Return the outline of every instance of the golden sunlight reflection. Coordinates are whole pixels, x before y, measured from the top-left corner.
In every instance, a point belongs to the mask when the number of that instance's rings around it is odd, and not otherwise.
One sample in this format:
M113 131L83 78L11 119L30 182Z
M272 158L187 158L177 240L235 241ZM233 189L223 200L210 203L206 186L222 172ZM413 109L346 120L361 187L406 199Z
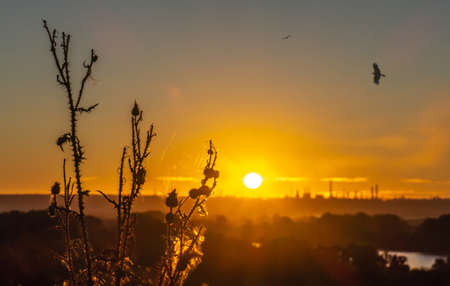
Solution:
M259 242L252 242L251 245L252 247L257 248L257 249L261 247L261 243Z
M246 175L243 180L245 186L250 189L254 189L258 188L262 184L263 178L258 174L254 172L251 172Z

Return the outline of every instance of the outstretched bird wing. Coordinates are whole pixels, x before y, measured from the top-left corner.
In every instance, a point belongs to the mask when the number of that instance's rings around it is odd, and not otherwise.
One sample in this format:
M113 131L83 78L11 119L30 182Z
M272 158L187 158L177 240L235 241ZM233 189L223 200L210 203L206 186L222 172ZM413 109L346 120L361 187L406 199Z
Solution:
M375 75L376 74L381 74L381 72L377 64L375 63L373 63L373 67Z

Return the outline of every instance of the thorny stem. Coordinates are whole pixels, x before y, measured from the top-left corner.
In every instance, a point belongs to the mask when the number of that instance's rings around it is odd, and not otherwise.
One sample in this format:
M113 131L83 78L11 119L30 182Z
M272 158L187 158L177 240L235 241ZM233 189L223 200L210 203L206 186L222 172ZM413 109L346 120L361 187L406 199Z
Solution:
M75 174L78 197L79 215L83 241L88 278L88 285L93 286L93 280L88 235L85 221L84 204L84 197L87 193L83 191L81 176L81 163L83 159L83 156L77 135L77 113L79 104L83 93L86 80L91 74L93 63L97 61L97 56L92 49L89 64L83 64L84 68L86 68L86 72L82 80L81 85L77 99L76 104L74 104L69 69L69 63L68 56L69 52L70 36L62 32L62 38L61 47L63 51L63 63L60 62L56 49L57 41L56 42L57 33L55 29L51 32L45 20L43 20L43 24L44 28L47 32L51 45L51 51L58 71L57 82L61 85L65 87L69 103L71 132L70 136Z
M81 172L80 170L81 158L76 146L76 117L75 112L72 108L71 113L72 139L72 147L74 162L76 181L78 197L79 212L80 216L80 221L82 232L83 241L85 253L89 280L89 285L93 285L91 267L91 260L89 246L87 229L85 224L84 203L83 197L85 195L83 191L81 179ZM71 99L71 106L73 106L73 103Z
M117 247L116 254L118 260L120 256L121 229L122 221L122 194L124 181L123 172L124 162L126 154L126 147L124 147L122 153L120 166L119 175L119 184L118 197L117 208L116 206L117 212L117 230L118 234Z
M65 242L66 246L68 263L69 267L69 273L71 281L73 286L75 286L75 280L73 271L73 267L72 252L71 246L70 223L70 199L71 201L70 194L70 180L69 178L69 183L67 183L66 174L66 160L64 157L63 164L63 169L64 191L64 195L65 211L66 209L64 216L65 222L64 226L65 230Z
M133 198L136 191L136 165L138 160L138 156L136 148L136 134L135 129L137 124L134 115L132 118L132 148L133 160L133 164L131 168L132 178L132 183L131 190L129 198L125 207L125 218L124 236L122 248L122 252L121 257L126 256L126 250L128 237L129 233L130 223L131 207ZM120 269L122 269L122 265L121 267Z
M142 186L141 182L138 182L139 170L143 169L143 164L145 159L149 154L148 149L150 145L152 138L157 135L153 133L153 124L148 132L145 146L141 154L141 145L139 128L139 124L142 119L142 111L139 116L140 117L134 116L132 118L132 146L133 160L130 164L130 170L132 174L132 183L130 195L129 199L126 206L125 220L125 224L124 245L122 245L123 250L122 255L125 255L125 251L129 234L130 225L131 207L134 200L138 195Z
M122 229L123 222L122 219L122 195L124 180L123 172L124 162L126 154L126 147L124 147L122 153L120 166L119 173L119 182L118 197L117 202L115 205L117 213L117 236L116 257L117 261L121 260L119 270L116 274L116 285L119 286L121 281L123 264L121 257Z

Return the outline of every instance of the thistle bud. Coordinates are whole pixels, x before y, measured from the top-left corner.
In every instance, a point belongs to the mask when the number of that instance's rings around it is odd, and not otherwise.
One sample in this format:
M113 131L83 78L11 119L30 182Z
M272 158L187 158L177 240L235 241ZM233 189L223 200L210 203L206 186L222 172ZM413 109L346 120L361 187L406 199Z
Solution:
M60 183L56 182L55 182L53 186L51 188L51 194L54 195L58 195L60 192Z
M176 190L175 188L172 192L170 192L166 200L166 204L169 208L173 208L177 207L178 203L177 195Z
M198 190L201 196L202 195L209 196L211 192L210 188L208 186L204 185L202 186L201 186Z
M205 168L203 172L203 174L204 174L207 179L208 177L208 179L213 177L214 173L214 170L211 168Z
M134 106L131 113L133 116L138 116L140 113L139 107L138 106L136 102L135 101Z
M195 199L200 195L200 193L198 189L193 188L193 189L190 190L189 193L190 198Z
M219 177L220 173L218 170L214 170L213 177L213 178L217 179Z
M137 184L142 185L145 183L146 171L144 168L142 168L138 170L137 175Z

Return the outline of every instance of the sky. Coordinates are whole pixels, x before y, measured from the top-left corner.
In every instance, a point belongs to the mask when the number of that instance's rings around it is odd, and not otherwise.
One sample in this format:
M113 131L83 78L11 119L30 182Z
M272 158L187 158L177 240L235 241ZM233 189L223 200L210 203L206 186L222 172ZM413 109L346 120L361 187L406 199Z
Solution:
M285 196L309 188L313 194L327 193L329 180L333 180L337 194L359 191L368 195L370 186L378 183L382 197L450 197L450 17L450 1L233 1L194 0L188 1L4 1L0 2L0 131L0 194L23 193L48 193L53 182L61 179L62 159L71 155L61 152L54 143L69 127L64 91L55 84L56 70L49 51L48 39L42 27L41 18L47 19L49 25L72 35L71 60L75 87L79 83L82 62L93 47L100 56L83 99L85 105L101 103L95 111L80 120L80 135L88 159L82 167L88 188L114 193L117 187L117 171L122 147L130 142L129 115L135 99L143 110L145 124L154 123L158 135L153 143L144 194L165 193L175 187L182 193L199 183L209 138L214 141L219 153L217 168L222 172L216 195L261 196ZM251 171L260 173L265 180L259 189L249 190L242 185L242 176ZM379 86L372 83L372 62L377 62L386 76ZM293 36L287 40L280 39L289 34Z

